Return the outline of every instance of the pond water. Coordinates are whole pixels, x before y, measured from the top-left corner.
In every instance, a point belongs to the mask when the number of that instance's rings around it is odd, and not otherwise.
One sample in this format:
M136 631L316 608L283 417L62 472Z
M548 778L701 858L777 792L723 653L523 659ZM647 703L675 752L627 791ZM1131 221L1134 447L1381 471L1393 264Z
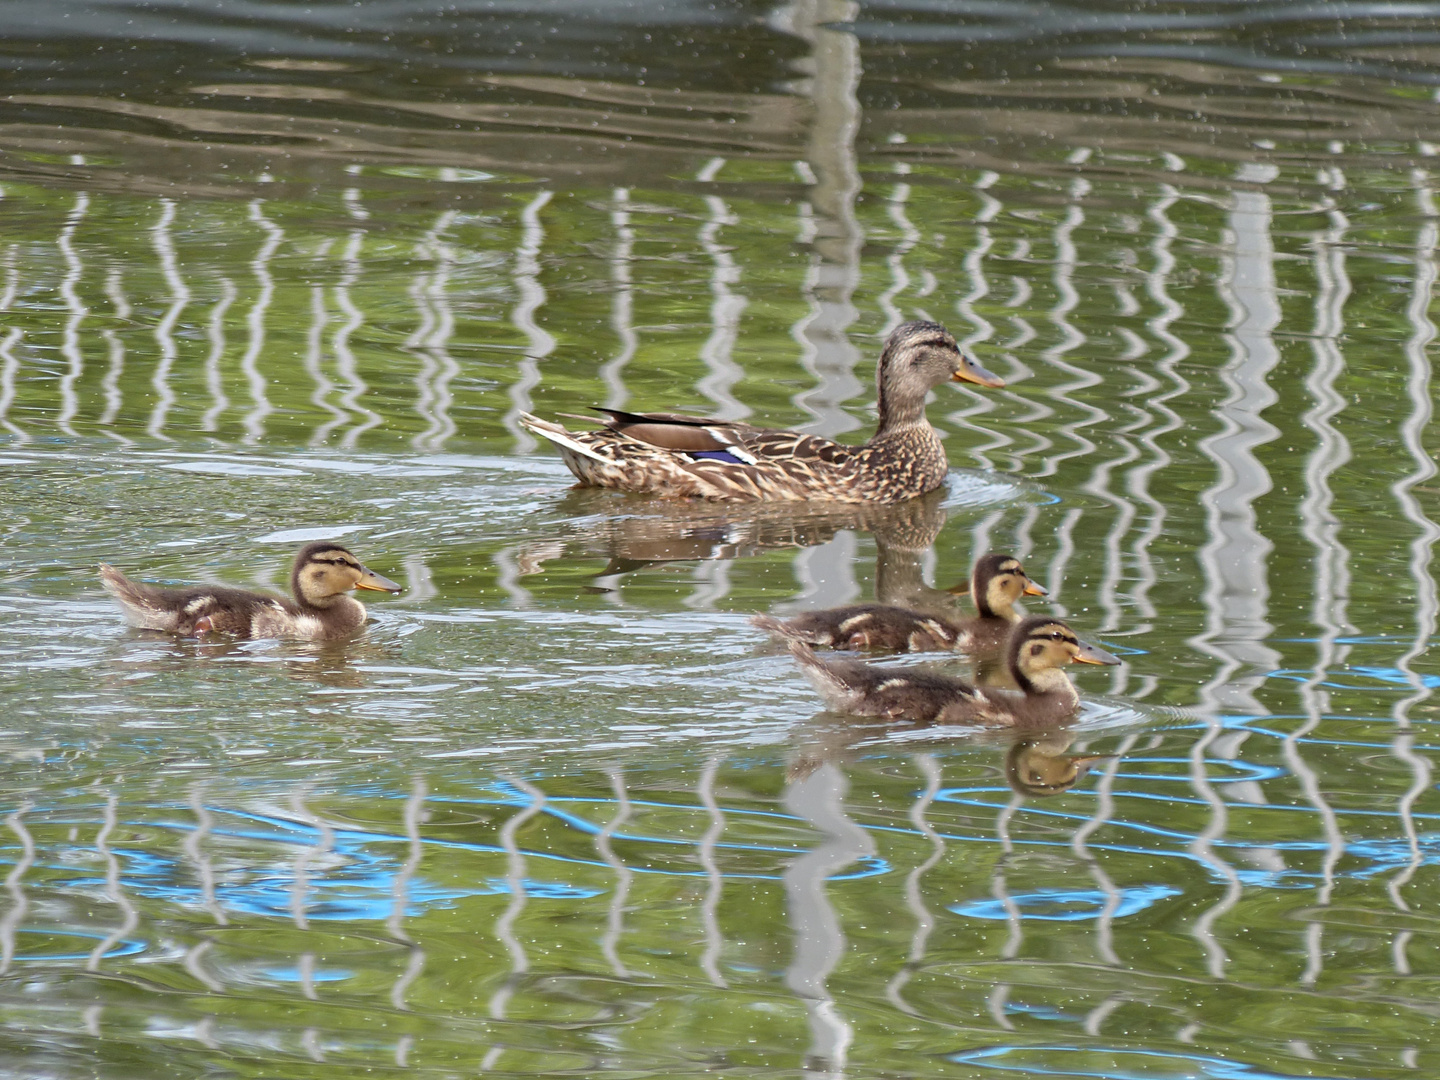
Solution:
M1440 1068L1436 632L1433 346L1440 186L1440 3L930 3L922 1L307 4L10 4L0 122L0 729L0 1075L20 1077L688 1076L1224 1078L1425 1076ZM602 405L694 411L859 440L873 423L873 359L888 328L916 316L943 321L1006 388L941 387L929 409L952 462L951 483L931 498L891 509L691 506L571 489L569 473L515 421ZM1085 703L1073 728L1032 739L861 725L832 715L747 618L879 597L932 603L987 550L1013 551L1052 596L1034 601L1125 661L1076 675ZM96 581L100 561L147 580L283 587L294 550L313 537L339 538L406 592L372 599L366 633L339 645L181 640L129 630Z

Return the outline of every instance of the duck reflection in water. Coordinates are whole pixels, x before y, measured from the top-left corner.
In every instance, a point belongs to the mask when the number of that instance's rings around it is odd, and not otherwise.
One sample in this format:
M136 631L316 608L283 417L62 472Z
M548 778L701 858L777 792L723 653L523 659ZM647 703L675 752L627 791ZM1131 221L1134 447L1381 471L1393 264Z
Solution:
M521 577L541 573L548 562L604 558L606 563L592 580L593 586L608 592L616 587L618 576L672 563L729 560L787 548L799 549L828 543L844 530L873 533L877 547L876 590L883 601L916 605L946 605L954 611L954 595L924 587L922 578L923 556L934 544L946 520L944 489L897 505L841 504L763 504L739 507L707 503L649 499L583 487L568 492L555 508L566 517L559 536L517 544L501 553Z
M1008 786L1019 796L1031 798L1055 796L1071 790L1096 764L1114 759L1119 755L1099 753L1069 753L1079 734L1072 728L1059 727L1041 731L979 732L957 738L915 738L915 726L898 726L824 712L805 727L787 768L787 779L792 782L805 778L825 763L848 764L862 747L872 748L902 735L905 747L917 753L933 751L942 746L953 747L961 743L981 748L1003 746L1001 770Z
M1016 740L1006 752L1004 763L1005 778L1010 787L1019 795L1031 797L1053 796L1070 790L1098 762L1112 759L1117 755L1101 754L1067 754L1074 741L1074 733L1062 728L1038 735L1028 734Z

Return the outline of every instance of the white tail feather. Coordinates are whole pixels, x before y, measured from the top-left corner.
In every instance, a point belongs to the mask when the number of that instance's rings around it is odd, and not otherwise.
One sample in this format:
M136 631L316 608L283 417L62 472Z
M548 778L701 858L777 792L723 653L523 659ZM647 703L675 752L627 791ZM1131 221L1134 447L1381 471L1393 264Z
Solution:
M520 413L518 419L519 423L528 430L562 447L589 459L605 464L613 463L573 437L572 433L562 426L539 418L527 413Z

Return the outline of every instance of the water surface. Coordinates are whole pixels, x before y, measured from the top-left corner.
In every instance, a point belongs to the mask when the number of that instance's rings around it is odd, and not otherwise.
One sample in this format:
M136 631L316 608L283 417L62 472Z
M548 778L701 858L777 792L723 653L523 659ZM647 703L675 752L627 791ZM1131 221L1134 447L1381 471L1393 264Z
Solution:
M0 735L0 1062L13 1076L808 1076L1399 1077L1435 1070L1435 723L1436 493L1430 360L1437 239L1435 4L934 4L800 0L794 4L450 5L11 5L0 119L0 679L8 706ZM915 316L944 321L1007 388L940 388L929 411L951 456L951 484L928 500L889 510L691 507L571 489L565 468L515 420L600 405L684 409L860 439L873 423L873 359L889 327ZM876 597L934 604L985 550L1014 551L1052 596L1040 603L1126 662L1076 676L1087 702L1072 729L1035 740L867 726L832 716L746 618ZM373 599L367 633L342 645L174 640L127 629L94 577L101 560L148 580L283 587L292 552L317 535L341 539L406 593Z

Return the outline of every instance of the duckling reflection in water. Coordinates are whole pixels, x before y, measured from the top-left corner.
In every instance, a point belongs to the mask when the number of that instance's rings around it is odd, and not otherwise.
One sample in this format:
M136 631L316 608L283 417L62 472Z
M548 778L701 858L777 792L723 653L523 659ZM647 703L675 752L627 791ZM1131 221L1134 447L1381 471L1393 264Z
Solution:
M977 685L958 678L908 668L876 665L854 660L821 660L805 642L791 642L791 651L827 705L839 712L929 724L1048 727L1064 722L1079 706L1079 696L1064 669L1071 663L1114 665L1121 661L1104 650L1081 642L1064 622L1038 615L1024 620L1013 629L1007 647L1006 662L1017 690Z
M294 600L227 587L162 588L133 581L106 563L99 568L102 584L120 604L130 625L191 637L214 631L242 638L280 637L319 641L338 639L355 631L367 620L364 605L346 594L355 589L400 593L401 586L367 569L347 549L330 541L308 543L296 556L290 577Z
M887 604L859 604L808 612L784 620L759 613L750 622L778 639L845 650L898 652L945 651L985 652L998 650L1020 616L1013 607L1022 595L1045 596L1047 591L1028 577L1019 561L1010 555L990 553L977 560L968 587L957 587L950 592L969 591L978 613L964 620Z
M1098 762L1111 759L1114 755L1100 754L1073 755L1065 753L1074 741L1068 732L1058 731L1031 738L1021 738L1010 747L1005 756L1005 776L1008 784L1018 794L1031 797L1041 797L1059 794L1069 790Z

